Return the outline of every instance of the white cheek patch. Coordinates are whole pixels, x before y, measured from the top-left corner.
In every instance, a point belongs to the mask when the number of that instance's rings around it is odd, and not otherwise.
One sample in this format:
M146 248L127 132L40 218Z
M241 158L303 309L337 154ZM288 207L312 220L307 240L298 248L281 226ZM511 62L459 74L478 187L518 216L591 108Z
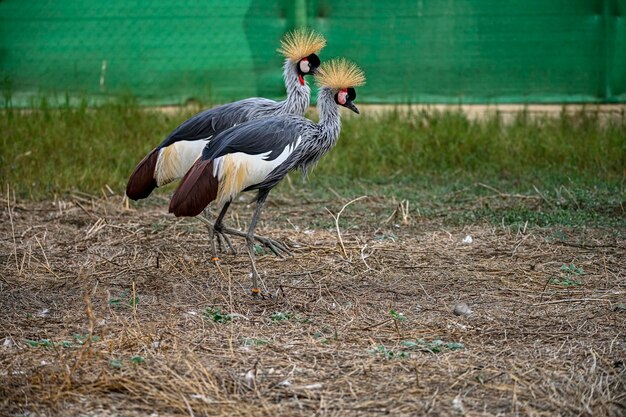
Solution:
M342 105L346 104L348 92L340 91L338 94L338 103Z
M301 60L299 64L300 69L302 73L308 73L310 69L310 67L308 61L309 60Z

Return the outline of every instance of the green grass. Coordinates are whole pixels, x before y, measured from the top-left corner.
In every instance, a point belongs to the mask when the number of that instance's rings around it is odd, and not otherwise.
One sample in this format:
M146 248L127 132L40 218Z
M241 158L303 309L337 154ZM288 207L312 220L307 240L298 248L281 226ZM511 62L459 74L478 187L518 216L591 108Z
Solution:
M397 112L391 112L375 117L356 117L345 120L340 144L319 166L320 173L357 178L380 179L451 173L476 177L527 178L539 175L557 173L561 175L602 179L622 178L626 160L626 121L624 117L603 124L597 113L562 114L559 118L532 118L525 112L520 112L513 122L504 124L501 117L495 116L472 122L460 112L436 112L414 111L407 116Z
M44 102L40 109L30 112L11 110L0 113L0 129L3 133L1 140L0 165L0 176L13 187L20 198L43 199L77 190L97 194L107 185L116 191L123 192L127 178L136 164L147 152L161 141L171 129L193 113L188 111L170 115L158 111L139 108L132 102L123 102L92 108L83 105L75 108L50 108Z
M426 215L456 214L449 216L450 220L462 223L487 220L495 223L549 225L624 224L624 178L626 163L626 119L623 114L604 121L597 113L585 112L553 118L535 118L521 111L512 122L505 122L497 115L474 121L457 112L412 111L408 115L392 111L378 115L362 115L344 119L341 137L336 148L322 160L304 186L292 175L292 184L282 184L278 191L304 195L308 198L327 198L336 192L347 197L366 194L408 199ZM184 109L171 113L137 107L132 100L97 107L82 106L53 108L42 102L40 108L30 111L7 109L0 113L0 174L4 184L8 184L21 200L38 200L61 196L77 191L98 194L107 186L122 194L128 176L138 161L176 126L200 109ZM532 198L488 199L497 194L523 194Z

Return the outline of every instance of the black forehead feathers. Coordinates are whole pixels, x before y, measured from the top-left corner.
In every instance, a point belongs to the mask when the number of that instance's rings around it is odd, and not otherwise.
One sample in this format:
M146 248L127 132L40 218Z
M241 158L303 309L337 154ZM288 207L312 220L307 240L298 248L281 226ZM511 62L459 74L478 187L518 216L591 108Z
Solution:
M319 66L321 62L319 57L315 54L310 54L307 58L312 67L319 67Z

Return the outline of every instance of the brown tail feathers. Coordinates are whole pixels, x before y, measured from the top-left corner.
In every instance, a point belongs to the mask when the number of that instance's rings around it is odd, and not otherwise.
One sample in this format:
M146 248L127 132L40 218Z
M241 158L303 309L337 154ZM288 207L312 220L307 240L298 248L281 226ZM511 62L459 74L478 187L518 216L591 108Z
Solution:
M218 180L213 174L213 160L198 160L189 170L174 193L170 202L169 211L177 217L184 216L195 216L201 213L204 208L212 201L216 199L218 187Z
M159 149L154 149L139 163L131 175L128 182L126 190L126 194L130 199L135 200L147 198L157 186L156 180L154 178L159 153Z

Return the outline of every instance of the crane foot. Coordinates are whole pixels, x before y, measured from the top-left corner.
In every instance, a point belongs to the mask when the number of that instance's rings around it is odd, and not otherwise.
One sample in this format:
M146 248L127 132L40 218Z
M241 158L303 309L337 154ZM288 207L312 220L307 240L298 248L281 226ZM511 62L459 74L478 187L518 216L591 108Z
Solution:
M277 241L270 238L265 237L256 235L254 235L254 239L256 240L271 250L275 255L280 257L284 259L286 255L293 256L292 252L288 250L285 244Z
M217 254L218 250L217 248L218 246L220 252L224 252L226 248L234 254L237 254L231 242L229 237L222 231L212 229L209 233L209 238L211 242L212 254L213 258L218 258ZM217 241L217 247L216 246Z
M273 239L261 236L255 234L253 237L254 239L268 248L277 256L284 258L287 256L293 256L292 252L288 249L286 245ZM246 233L226 226L222 226L220 233L232 235L242 237L246 237Z

